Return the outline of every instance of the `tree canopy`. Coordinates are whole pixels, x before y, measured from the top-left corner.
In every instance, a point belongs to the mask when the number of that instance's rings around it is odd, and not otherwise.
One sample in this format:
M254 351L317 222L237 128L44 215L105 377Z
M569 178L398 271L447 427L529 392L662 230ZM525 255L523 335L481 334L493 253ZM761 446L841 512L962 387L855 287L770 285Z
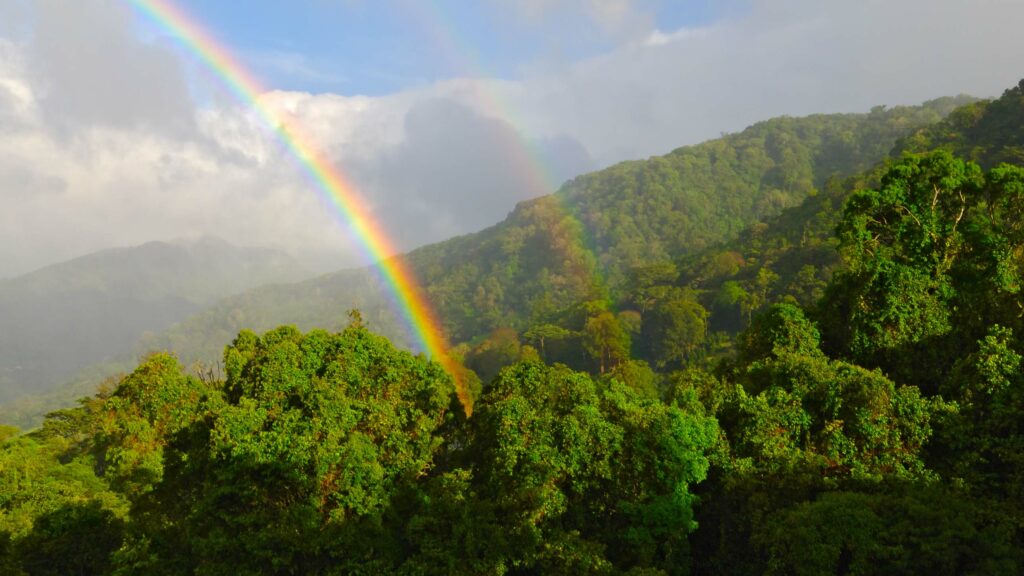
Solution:
M1024 103L1018 86L998 100L961 107L945 123L910 135L891 158L875 165L857 122L785 119L644 163L632 163L569 183L558 198L525 203L500 228L411 256L427 268L428 288L461 341L450 353L473 383L473 415L461 410L451 376L434 360L399 349L355 314L340 332L279 327L262 333L241 330L224 350L219 371L188 371L172 353L150 354L110 388L48 416L42 427L24 434L0 427L0 569L6 573L305 574L1019 574L1024 566L1024 277L1024 170L1013 150ZM915 111L873 111L876 130ZM722 187L756 185L759 196L730 197ZM697 182L724 193L719 198L689 197ZM708 221L696 225L673 210L674 202ZM479 253L459 261L455 249L473 241ZM748 226L732 240L723 230ZM853 166L860 174L832 177Z

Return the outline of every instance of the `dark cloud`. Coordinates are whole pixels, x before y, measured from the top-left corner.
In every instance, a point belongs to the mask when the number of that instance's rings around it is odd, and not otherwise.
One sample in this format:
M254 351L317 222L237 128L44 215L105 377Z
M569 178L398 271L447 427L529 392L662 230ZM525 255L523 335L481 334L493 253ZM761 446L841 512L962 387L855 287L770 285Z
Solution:
M453 100L437 98L419 102L410 109L405 120L406 140L397 148L382 155L378 161L355 167L360 178L375 195L379 217L394 234L402 246L409 247L476 230L502 220L517 202L553 192L565 180L593 168L593 164L585 149L576 141L566 136L530 142L504 121L482 116L468 107Z

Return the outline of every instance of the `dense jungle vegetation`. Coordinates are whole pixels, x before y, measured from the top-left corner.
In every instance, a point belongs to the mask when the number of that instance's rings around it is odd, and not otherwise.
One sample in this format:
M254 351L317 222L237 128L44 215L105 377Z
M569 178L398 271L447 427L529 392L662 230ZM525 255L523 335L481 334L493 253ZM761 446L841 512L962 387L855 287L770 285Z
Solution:
M506 223L489 232L414 254L474 390L471 417L455 397L453 380L435 361L396 348L354 310L340 332L279 327L260 334L241 330L224 350L221 370L188 370L170 353L153 353L126 376L73 408L52 412L38 430L0 432L0 572L15 574L766 574L1020 574L1024 564L1024 81L995 101L969 103L939 121L904 132L887 160L874 159L856 124L808 152L815 119L765 123L710 147L682 149L658 161L631 163L569 183L557 196L521 205ZM684 199L660 190L709 190Z

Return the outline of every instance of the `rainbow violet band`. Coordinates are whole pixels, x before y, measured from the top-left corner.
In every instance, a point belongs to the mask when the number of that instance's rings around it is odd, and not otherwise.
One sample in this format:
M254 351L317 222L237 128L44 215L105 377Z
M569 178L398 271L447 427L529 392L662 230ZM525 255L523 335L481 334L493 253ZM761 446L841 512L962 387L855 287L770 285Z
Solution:
M174 38L200 61L222 79L229 89L245 104L251 107L259 118L275 135L313 179L319 192L349 224L354 236L366 253L374 261L405 320L427 355L440 363L455 381L457 394L467 414L471 414L471 400L460 376L460 367L447 354L448 347L435 314L423 295L412 272L402 259L394 256L397 252L381 226L374 219L353 187L339 170L321 154L293 120L282 116L261 102L259 95L266 92L246 69L193 18L167 0L127 0L139 11Z

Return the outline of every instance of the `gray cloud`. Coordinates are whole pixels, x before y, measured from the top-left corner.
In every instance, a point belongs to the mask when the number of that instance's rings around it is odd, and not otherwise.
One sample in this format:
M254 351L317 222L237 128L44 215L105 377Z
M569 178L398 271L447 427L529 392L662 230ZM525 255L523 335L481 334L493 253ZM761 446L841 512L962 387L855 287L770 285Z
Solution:
M450 99L435 98L417 103L408 113L404 122L406 137L404 142L375 161L356 168L367 188L381 199L376 211L386 217L400 244L406 248L477 230L488 224L500 221L517 202L553 192L564 180L594 167L584 147L571 138L563 137L530 142L504 121L482 116L467 106Z
M532 130L552 129L575 136L601 162L662 153L677 146L717 136L722 131L736 131L756 121L783 114L797 115L818 112L863 111L877 104L917 103L928 98L963 93L992 97L1015 83L1022 74L1020 59L1024 43L1018 24L1024 20L1024 3L992 0L888 1L841 2L830 0L756 1L749 13L704 29L660 32L620 50L546 74L529 77L509 93Z
M67 190L67 182L59 178L45 175L31 170L24 166L0 159L0 181L8 191L8 196L12 199L17 200L19 193L22 198L57 195Z
M29 46L29 56L40 92L40 105L47 119L64 122L122 127L131 126L179 130L190 125L194 113L180 63L173 52L156 45L139 42L134 35L128 3L111 0L35 0L33 30Z

